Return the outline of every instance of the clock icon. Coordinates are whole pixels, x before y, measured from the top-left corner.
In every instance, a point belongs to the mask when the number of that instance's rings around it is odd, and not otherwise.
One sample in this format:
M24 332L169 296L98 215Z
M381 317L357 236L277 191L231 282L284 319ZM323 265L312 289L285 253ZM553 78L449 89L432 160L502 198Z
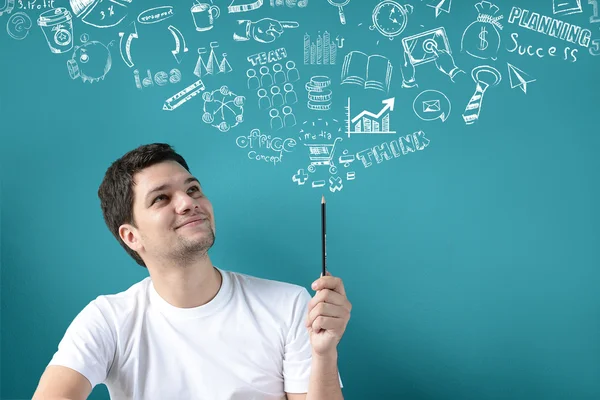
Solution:
M383 35L387 37L391 40L396 36L400 35L406 29L408 14L412 13L413 9L413 5L401 5L397 2L393 0L384 0L377 5L373 11L372 15L373 25L369 27L370 31L376 29Z

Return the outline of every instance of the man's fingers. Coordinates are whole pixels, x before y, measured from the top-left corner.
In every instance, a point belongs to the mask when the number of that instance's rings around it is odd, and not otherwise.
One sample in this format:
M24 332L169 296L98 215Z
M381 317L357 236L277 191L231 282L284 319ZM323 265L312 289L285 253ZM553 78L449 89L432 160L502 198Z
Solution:
M346 296L345 288L341 279L337 277L331 276L329 273L327 276L323 276L316 280L311 286L313 290L330 289L339 293L344 296Z
M308 313L306 321L306 327L311 326L317 318L322 317L327 317L339 319L349 316L349 312L346 308L339 306L327 303L319 303Z
M345 323L344 319L331 317L322 316L318 316L310 325L314 332L318 333L322 330L327 330L335 332L339 332L343 331Z
M345 297L338 293L329 289L322 289L310 300L308 304L308 308L309 312L311 311L314 306L321 302L328 303L340 306L346 306L347 300Z

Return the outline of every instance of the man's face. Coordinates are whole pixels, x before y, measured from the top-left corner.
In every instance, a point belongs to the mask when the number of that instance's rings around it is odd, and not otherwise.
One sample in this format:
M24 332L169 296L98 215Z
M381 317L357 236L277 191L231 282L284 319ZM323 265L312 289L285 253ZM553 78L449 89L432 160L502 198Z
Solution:
M133 214L137 228L127 224L122 225L119 230L123 240L139 253L145 262L154 261L190 261L206 253L215 241L215 223L212 205L204 195L198 181L178 163L173 161L166 161L149 167L135 174L133 191L134 195Z

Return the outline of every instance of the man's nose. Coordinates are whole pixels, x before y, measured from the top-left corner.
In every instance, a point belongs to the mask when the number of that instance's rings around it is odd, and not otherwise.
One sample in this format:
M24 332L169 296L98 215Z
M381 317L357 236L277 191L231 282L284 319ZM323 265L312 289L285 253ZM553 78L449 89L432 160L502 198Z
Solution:
M194 199L186 193L178 191L175 195L175 199L176 211L179 213L183 213L190 210L194 209L196 206Z

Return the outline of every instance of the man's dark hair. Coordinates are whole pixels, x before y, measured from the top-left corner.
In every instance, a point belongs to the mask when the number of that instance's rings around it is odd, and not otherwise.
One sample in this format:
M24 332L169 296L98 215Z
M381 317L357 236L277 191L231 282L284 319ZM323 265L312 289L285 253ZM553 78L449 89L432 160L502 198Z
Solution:
M107 170L98 190L98 195L104 219L109 229L121 245L127 252L140 266L147 268L139 254L124 243L120 237L118 230L120 225L127 223L136 226L133 215L134 193L133 189L134 183L133 177L138 172L148 167L161 162L170 160L178 162L189 172L189 167L183 157L174 151L170 145L162 143L154 143L140 146L130 151L114 162Z

